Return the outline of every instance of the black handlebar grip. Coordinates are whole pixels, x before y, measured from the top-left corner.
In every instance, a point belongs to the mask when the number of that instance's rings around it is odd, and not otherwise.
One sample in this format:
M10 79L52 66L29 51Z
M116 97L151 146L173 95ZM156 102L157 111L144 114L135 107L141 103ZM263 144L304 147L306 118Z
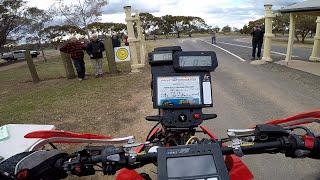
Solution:
M158 122L162 120L162 117L158 115L156 116L147 116L145 119L149 121L154 121Z
M202 114L201 116L203 120L208 120L217 118L217 114Z
M274 152L278 152L279 150L283 148L283 143L280 141L271 141L273 142L258 143L254 145L250 146L245 146L241 147L242 152L245 154L258 154L265 153L262 151L266 150L270 150L274 149ZM234 154L233 148L229 147L222 147L222 154L225 155L229 155Z
M139 155L137 156L136 159L137 162L150 163L156 163L157 161L157 153L147 153L149 154Z

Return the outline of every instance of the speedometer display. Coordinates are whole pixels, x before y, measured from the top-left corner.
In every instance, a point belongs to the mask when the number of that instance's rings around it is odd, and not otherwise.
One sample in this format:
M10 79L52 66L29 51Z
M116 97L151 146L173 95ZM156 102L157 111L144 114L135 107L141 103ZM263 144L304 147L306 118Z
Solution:
M153 55L153 61L166 61L171 60L172 62L172 53L156 53L154 54Z
M180 67L211 67L212 65L212 57L210 56L180 56L179 59L179 63Z

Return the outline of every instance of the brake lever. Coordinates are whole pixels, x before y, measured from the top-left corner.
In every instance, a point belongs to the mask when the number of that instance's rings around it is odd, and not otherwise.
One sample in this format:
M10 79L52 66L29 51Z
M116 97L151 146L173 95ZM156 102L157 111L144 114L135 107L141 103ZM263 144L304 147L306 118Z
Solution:
M230 137L228 138L235 137L240 137L253 136L255 131L255 129L228 129L227 134Z
M245 154L242 151L241 147L242 141L240 138L244 137L253 136L255 131L255 129L228 129L227 134L232 143L231 146L233 148L234 154L238 156L239 157L241 157Z

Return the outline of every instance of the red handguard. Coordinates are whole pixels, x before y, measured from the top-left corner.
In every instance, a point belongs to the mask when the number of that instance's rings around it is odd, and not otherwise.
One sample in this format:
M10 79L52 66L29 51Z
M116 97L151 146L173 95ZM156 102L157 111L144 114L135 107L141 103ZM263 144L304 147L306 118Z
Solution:
M113 138L110 136L91 134L83 134L66 131L58 130L41 130L39 131L34 131L29 133L24 136L26 138L36 138L45 139L55 137L76 138L91 139L109 139Z
M117 174L116 180L144 180L144 178L138 173L134 170L131 170L124 168L120 170L118 176Z
M280 119L272 120L267 122L266 124L280 125L284 127L288 126L299 125L306 124L314 122L316 122L320 121L320 110L316 110L314 111L302 113L292 116ZM315 121L315 119L317 120L319 121Z

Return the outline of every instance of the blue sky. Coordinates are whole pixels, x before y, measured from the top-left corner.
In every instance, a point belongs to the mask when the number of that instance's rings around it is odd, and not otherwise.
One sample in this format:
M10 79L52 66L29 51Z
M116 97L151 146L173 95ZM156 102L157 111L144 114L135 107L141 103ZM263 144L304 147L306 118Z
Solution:
M274 5L274 10L278 9L286 5L302 1L304 0L109 0L109 5L103 8L103 15L101 19L102 22L120 22L124 23L124 19L123 6L127 5L131 5L134 11L143 12L150 12L156 16L160 16L168 14L174 15L197 16L204 18L209 25L222 27L228 25L234 27L240 28L249 21L262 17L264 13L264 3L269 3ZM29 0L29 6L35 6L42 9L48 9L52 4L54 0ZM72 0L64 0L68 2Z

